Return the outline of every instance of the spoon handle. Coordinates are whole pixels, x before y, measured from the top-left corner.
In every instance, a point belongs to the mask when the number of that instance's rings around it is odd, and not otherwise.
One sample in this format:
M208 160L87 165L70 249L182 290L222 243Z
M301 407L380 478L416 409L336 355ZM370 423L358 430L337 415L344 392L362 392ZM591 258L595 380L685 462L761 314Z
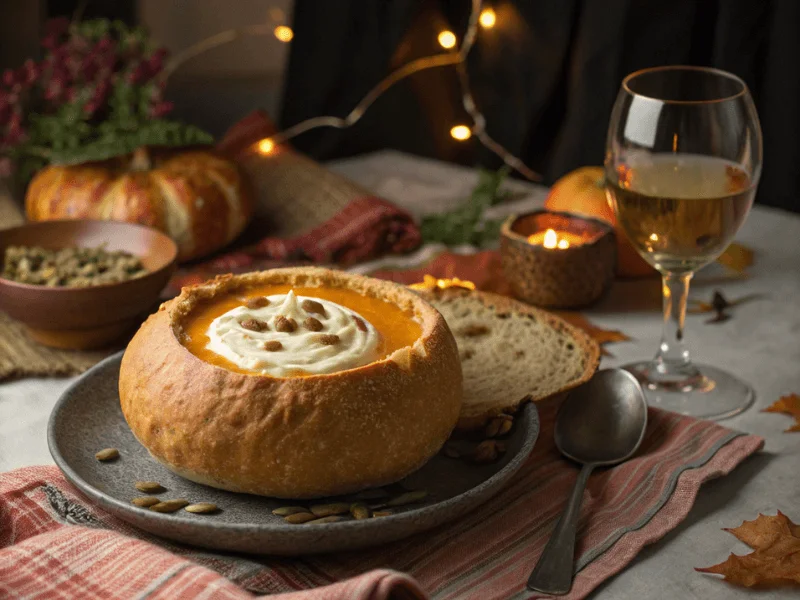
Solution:
M570 591L573 579L574 557L577 524L583 492L594 465L588 464L583 466L575 483L568 503L558 522L554 531L532 573L527 583L528 589L554 595L563 595Z

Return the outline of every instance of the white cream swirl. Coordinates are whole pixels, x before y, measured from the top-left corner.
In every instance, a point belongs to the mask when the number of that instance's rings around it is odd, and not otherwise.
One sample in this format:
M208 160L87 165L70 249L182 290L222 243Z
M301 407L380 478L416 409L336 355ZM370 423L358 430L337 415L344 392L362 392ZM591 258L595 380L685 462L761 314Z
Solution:
M348 308L324 299L296 296L292 290L286 294L267 296L269 303L265 306L253 308L243 305L229 311L213 320L207 331L209 342L206 347L242 369L278 377L291 375L300 371L310 374L326 374L362 366L376 360L380 334L365 318ZM305 310L306 300L323 307L324 313ZM279 325L282 319L292 319L296 327L292 332ZM314 330L305 325L308 318L316 319L322 326L314 324Z

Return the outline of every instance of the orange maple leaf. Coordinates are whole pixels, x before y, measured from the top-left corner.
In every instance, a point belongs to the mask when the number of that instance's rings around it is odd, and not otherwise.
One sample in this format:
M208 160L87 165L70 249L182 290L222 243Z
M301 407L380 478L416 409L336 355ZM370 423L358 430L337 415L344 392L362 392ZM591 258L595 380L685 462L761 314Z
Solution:
M558 316L573 325L583 330L600 345L603 355L612 356L603 346L605 344L624 341L629 341L631 338L619 330L605 329L596 325L590 321L583 315L579 313L571 311L550 311Z
M784 396L767 408L763 409L763 412L772 412L788 414L795 418L795 424L784 432L793 432L800 431L800 395L793 393Z
M754 521L745 521L739 528L725 529L755 550L744 556L730 554L727 560L714 566L695 569L700 572L724 575L724 579L731 583L747 587L758 585L773 585L791 582L800 584L800 526L796 525L785 515L779 511L776 516L759 515Z
M734 241L718 258L716 261L738 274L743 274L747 268L751 266L754 262L754 251L748 247Z

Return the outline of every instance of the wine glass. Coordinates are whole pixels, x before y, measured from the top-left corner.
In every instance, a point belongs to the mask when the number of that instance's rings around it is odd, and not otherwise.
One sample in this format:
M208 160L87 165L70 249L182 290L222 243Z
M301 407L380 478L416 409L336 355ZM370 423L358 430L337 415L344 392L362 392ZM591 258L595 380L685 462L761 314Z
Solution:
M746 84L736 76L718 69L684 66L668 66L641 70L628 75L623 81L613 109L608 134L605 165L608 199L613 205L620 226L642 257L663 275L663 334L655 359L625 366L642 382L650 404L691 416L717 419L732 416L748 408L755 398L751 386L719 368L692 363L683 336L689 283L695 272L715 259L728 247L752 206L762 164L762 140L758 117Z

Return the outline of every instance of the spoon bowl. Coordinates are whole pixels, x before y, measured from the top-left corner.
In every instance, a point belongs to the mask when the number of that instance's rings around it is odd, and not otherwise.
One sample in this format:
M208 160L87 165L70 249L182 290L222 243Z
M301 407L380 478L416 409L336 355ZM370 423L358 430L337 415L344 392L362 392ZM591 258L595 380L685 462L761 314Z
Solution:
M601 466L616 464L625 460L636 452L644 436L647 420L647 405L641 386L634 376L622 369L600 370L591 380L572 391L560 407L555 424L555 443L561 453L576 462Z
M637 379L626 371L619 369L601 370L589 381L571 391L560 407L556 420L554 434L556 446L563 455L583 465L574 485L572 493L551 537L529 579L527 586L532 590L557 595L568 594L572 584L574 565L574 551L578 519L583 492L589 477L595 467L617 464L631 457L637 450L645 434L647 422L647 406L644 393Z

